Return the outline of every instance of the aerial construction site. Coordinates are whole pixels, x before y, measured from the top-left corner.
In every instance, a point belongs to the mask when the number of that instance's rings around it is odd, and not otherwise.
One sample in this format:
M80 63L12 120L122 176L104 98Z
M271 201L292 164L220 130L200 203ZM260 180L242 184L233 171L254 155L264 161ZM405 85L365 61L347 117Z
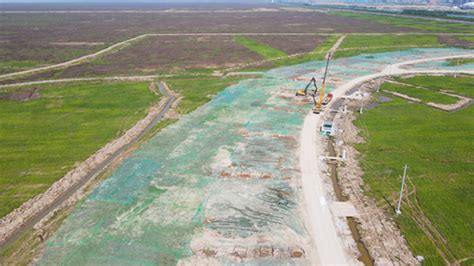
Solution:
M473 146L474 26L471 22L412 16L408 17L300 4L244 4L240 3L78 4L1 4L0 14L0 111L5 115L0 118L0 265L391 265L470 265L474 264L473 183Z

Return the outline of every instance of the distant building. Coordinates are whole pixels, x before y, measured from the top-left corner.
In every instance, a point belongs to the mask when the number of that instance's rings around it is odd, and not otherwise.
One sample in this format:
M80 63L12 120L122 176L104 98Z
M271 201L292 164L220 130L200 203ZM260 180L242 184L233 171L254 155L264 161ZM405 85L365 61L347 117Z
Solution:
M459 7L462 9L465 9L474 10L474 2L467 2L469 3L465 3Z
M464 4L474 1L472 0L340 0L334 2L352 3L357 4L363 3L374 4L379 3L388 4L392 4L425 5L438 5L461 6ZM309 2L333 2L331 1L325 0L327 1L310 0Z

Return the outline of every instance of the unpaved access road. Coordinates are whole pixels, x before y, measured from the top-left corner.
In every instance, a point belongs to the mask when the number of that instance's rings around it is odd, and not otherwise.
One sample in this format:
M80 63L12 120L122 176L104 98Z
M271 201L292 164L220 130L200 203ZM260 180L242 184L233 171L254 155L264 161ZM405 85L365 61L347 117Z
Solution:
M325 112L317 116L311 112L306 116L300 138L300 163L302 178L303 189L306 203L307 211L310 221L310 226L309 230L314 242L315 242L321 265L346 265L350 264L350 258L345 249L341 238L339 237L336 229L335 218L330 208L323 185L323 173L320 166L322 163L318 159L324 149L323 145L318 140L318 126L321 125ZM450 74L454 72L464 74L474 74L474 71L421 70L409 70L400 68L403 66L426 62L458 58L474 57L474 54L464 54L466 55L448 56L407 61L388 66L378 73L368 75L353 79L338 87L332 92L334 96L332 103L325 110L327 113L331 108L332 104L353 88L371 80L383 77L395 75L414 74Z
M260 33L243 32L229 33L207 33L152 33L140 35L132 38L112 45L97 52L64 62L56 64L10 73L0 75L0 80L9 80L35 74L42 73L48 71L67 68L76 65L92 61L97 58L117 51L126 47L133 43L149 37L158 36L236 36L240 35L247 36L304 36L319 35L324 36L341 35L336 33L274 33L270 32ZM421 35L433 35L433 33L423 33L411 32L409 33L394 33L398 35L408 35L412 34ZM383 33L350 33L353 35L377 36ZM441 35L458 36L456 35L470 36L474 34L443 33L435 33ZM287 57L290 58L299 55L291 55Z

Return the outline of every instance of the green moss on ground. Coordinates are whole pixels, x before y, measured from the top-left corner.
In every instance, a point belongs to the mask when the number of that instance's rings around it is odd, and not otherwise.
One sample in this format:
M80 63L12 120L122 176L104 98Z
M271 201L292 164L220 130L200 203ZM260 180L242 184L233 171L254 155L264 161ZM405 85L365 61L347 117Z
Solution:
M56 85L41 85L40 98L26 101L0 100L0 158L0 218L5 215L39 193L44 192L53 183L74 167L75 163L84 160L107 143L118 136L146 115L147 108L158 98L148 90L148 83L71 83ZM3 90L2 94L17 93L14 89Z

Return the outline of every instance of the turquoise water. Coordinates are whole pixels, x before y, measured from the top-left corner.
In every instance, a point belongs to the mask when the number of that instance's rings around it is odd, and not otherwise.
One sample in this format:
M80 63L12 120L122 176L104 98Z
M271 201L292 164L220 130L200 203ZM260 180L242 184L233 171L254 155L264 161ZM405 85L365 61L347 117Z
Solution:
M225 89L210 102L162 131L145 143L129 157L74 210L59 229L47 242L45 251L37 264L165 265L188 259L194 255L208 256L225 264L237 264L238 258L246 257L249 262L257 264L309 264L305 255L300 258L291 258L291 251L297 249L307 253L314 248L305 227L301 213L300 175L298 157L299 135L305 116L312 106L311 101L294 97L295 90L305 87L306 83L293 81L292 77L302 75L310 78L317 69L317 77L321 76L325 62L310 63L270 70L262 78L246 80ZM413 49L407 51L386 53L335 60L330 65L329 90L333 89L335 83L339 84L359 76L374 73L384 68L385 64L428 57L467 53L459 49ZM425 68L440 68L439 62L423 64Z

